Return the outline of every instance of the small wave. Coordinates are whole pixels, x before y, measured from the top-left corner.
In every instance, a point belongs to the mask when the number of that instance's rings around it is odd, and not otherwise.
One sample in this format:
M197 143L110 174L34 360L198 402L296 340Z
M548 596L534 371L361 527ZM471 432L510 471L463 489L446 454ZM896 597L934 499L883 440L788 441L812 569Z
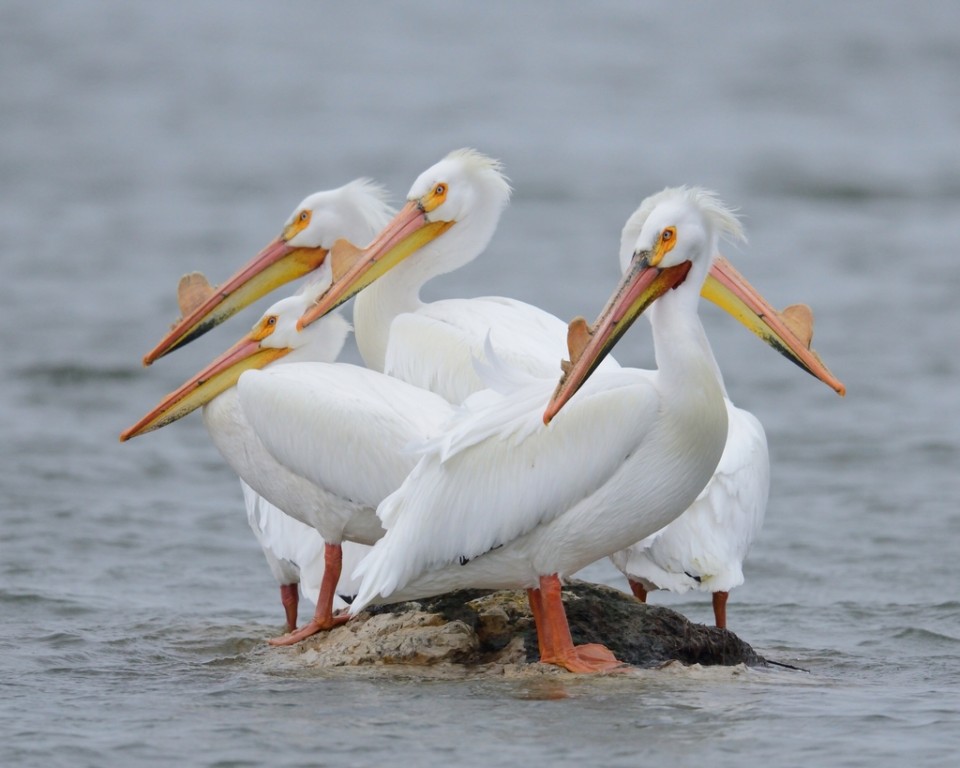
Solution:
M753 172L749 180L750 187L758 193L768 196L838 203L859 203L877 201L899 201L937 199L954 199L960 196L960 179L948 177L918 182L912 185L901 182L893 183L888 179L852 173L848 176L815 176L804 170L774 164Z
M74 619L78 617L95 613L96 609L86 604L80 599L75 599L71 597L54 595L47 593L13 589L0 589L0 605L9 606L11 610L27 608L38 610L47 610L60 619Z
M21 369L17 372L18 378L28 381L47 383L57 387L70 386L92 382L115 381L127 381L135 378L140 369L131 366L117 367L101 367L84 365L79 363L53 363L28 366Z
M908 627L902 629L895 633L892 637L897 640L908 640L912 643L920 643L928 646L941 647L945 645L954 646L960 644L960 637L950 635L921 627Z

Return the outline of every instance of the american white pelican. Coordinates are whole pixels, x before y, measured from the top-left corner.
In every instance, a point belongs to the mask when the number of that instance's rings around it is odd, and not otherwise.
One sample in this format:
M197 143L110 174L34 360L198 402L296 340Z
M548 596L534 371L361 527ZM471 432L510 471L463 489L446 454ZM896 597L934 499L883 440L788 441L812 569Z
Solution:
M716 626L726 628L726 607L729 591L744 582L742 564L764 521L770 482L770 465L766 436L760 421L748 411L737 407L725 396L728 421L727 442L714 475L692 505L673 522L640 542L611 556L612 562L626 577L635 596L645 603L648 591L660 589L681 593L691 590L711 592ZM789 327L808 348L812 337L812 312L805 305L792 305L780 314Z
M535 378L505 394L485 390L466 402L465 410L440 438L430 442L415 470L377 510L388 532L360 564L361 588L350 609L354 614L373 601L394 601L465 587L527 587L537 626L541 660L582 672L610 669L619 663L604 646L573 647L560 596L560 579L662 528L691 504L717 467L726 439L727 417L715 363L697 314L697 300L721 235L741 236L738 220L708 192L673 188L647 199L627 225L643 224L634 247L628 251L623 281L592 330L581 322L572 323L569 343L572 361L551 399L552 382ZM735 310L743 321L748 306L772 343L813 374L835 385L824 365L783 328L776 313L746 284L731 279L726 285L739 302ZM584 382L633 319L652 301L651 318L659 370L607 369ZM583 384L583 391L558 415L560 408Z
M314 333L300 333L294 324L299 315L330 283L329 264L296 294L272 306L254 328L253 332L217 362L165 399L159 406L120 436L122 441L172 422L202 405L205 425L219 451L241 478L250 524L280 585L289 630L295 630L300 572L313 561L306 539L320 538L318 533L301 537L299 544L288 545L287 536L296 536L295 522L285 523L275 517L274 505L259 496L244 480L267 491L271 500L309 526L316 523L310 506L322 506L322 497L312 485L284 470L266 453L241 412L234 384L245 367L266 365L285 356L285 361L335 361L350 329L344 318L337 316ZM347 236L366 243L390 216L382 188L362 178L336 190L314 193L301 202L287 221L280 238L263 251L257 260L262 275L285 281L302 272L303 259L309 257L314 268L322 264L332 242ZM210 306L221 306L221 320L256 298L247 289L232 290L233 280L217 291L198 272L182 277L178 292L182 319L154 351L158 357L203 332L209 324L196 322ZM355 526L370 544L381 529L372 515ZM318 611L332 603L337 581L332 572ZM328 549L332 562L340 556L339 540ZM309 573L316 575L316 566L309 565ZM303 583L309 591L312 576Z
M299 521L314 528L325 541L325 568L315 615L303 628L270 642L287 645L347 620L333 613L333 603L342 570L342 541L372 544L383 532L375 511L378 503L401 483L417 461L406 449L409 443L432 437L449 415L451 406L434 394L358 366L314 361L335 359L349 330L347 322L337 313L314 326L299 331L297 321L307 307L330 283L330 268L328 263L296 294L272 305L249 334L164 400L121 436L122 440L165 426L201 406L213 441L232 468L255 492ZM269 450L263 445L262 434L274 440ZM292 449L295 457L289 462L281 458Z
M165 336L142 360L147 365L205 333L257 299L280 286L314 271L324 263L332 244L340 238L358 244L367 243L375 232L380 230L392 214L383 188L368 179L360 178L336 189L317 192L304 198L284 223L280 235L261 250L259 254L239 271L182 316Z
M345 534L369 544L376 540L382 532L377 520L371 515L354 520L346 513L331 525L325 510L332 506L323 491L276 462L264 448L241 410L236 385L241 373L248 368L273 364L336 359L349 332L349 324L337 313L311 334L296 331L295 322L302 310L326 285L312 280L297 294L271 306L251 332L213 363L168 396L138 422L120 435L123 441L166 425L202 406L204 423L217 449L240 478L244 487L250 487L254 493L316 531L331 544L326 547L329 573L323 600L318 602L317 612L332 604L339 575L336 562L340 556L340 542ZM294 613L294 581L284 581L281 596L289 622ZM251 498L246 498L248 517L251 513ZM265 551L269 563L275 557Z

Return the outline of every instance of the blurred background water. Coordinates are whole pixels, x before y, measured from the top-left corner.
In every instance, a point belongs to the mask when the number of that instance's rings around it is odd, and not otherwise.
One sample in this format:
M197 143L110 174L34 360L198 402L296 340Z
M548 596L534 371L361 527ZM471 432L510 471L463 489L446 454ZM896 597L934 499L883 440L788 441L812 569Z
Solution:
M378 765L393 758L415 764L692 765L946 765L960 749L960 408L957 401L960 265L960 8L954 2L672 3L262 3L203 0L188 4L3 0L0 4L0 297L7 337L0 374L0 762L4 765ZM843 401L762 347L709 307L703 313L732 398L759 416L768 431L774 475L766 526L746 566L747 583L731 594L730 627L767 656L806 668L808 673L666 671L628 680L427 682L279 668L262 641L279 629L277 590L244 520L239 487L194 418L124 446L117 433L246 330L264 304L146 371L138 361L176 315L176 278L197 268L220 281L266 243L302 196L365 174L385 183L399 203L418 172L461 145L502 159L516 191L487 255L430 287L428 297L502 294L529 300L565 318L596 313L615 282L619 228L643 197L669 184L704 184L741 209L751 244L728 254L775 305L808 301L817 315L816 348L849 388ZM649 335L641 324L618 347L621 362L651 366ZM698 621L710 621L709 600L654 594ZM613 567L601 562L585 575L625 588Z

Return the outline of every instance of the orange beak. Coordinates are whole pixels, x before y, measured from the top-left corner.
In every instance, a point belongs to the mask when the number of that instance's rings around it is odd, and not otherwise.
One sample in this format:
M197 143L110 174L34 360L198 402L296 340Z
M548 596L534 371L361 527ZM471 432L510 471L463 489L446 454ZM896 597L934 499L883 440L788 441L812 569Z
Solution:
M133 437L158 429L187 415L237 383L241 374L248 369L261 368L289 353L290 348L261 348L259 340L248 334L208 366L166 397L134 425L123 431L120 436L121 443Z
M548 424L582 385L629 327L655 300L684 281L690 262L663 269L650 266L645 259L638 259L632 264L593 326L589 327L582 318L574 319L568 330L568 344L571 360L562 364L564 372L543 416L544 423ZM703 286L702 295L728 312L780 353L842 395L846 388L829 370L815 353L789 328L780 315L723 257L717 257Z
M333 284L300 319L297 328L301 330L351 298L402 261L447 230L455 222L449 221L428 222L426 213L417 200L408 202L368 247L362 250L335 250L332 256Z
M179 320L162 340L143 358L143 365L149 365L157 359L201 336L256 300L277 288L317 269L326 259L328 251L323 248L302 248L290 246L282 237L278 237L264 248L259 254L225 283L214 291L209 298Z

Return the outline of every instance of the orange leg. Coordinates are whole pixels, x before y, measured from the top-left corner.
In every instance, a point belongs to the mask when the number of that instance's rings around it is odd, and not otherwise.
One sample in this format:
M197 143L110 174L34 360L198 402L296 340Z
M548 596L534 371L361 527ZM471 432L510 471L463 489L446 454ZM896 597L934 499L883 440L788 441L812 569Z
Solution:
M540 625L543 621L543 601L540 595L540 589L527 589L527 598L530 602L530 610L533 615L533 622L537 629L537 645L542 657L544 652L543 647L543 634L540 630Z
M541 652L541 663L548 663L560 666L572 672L583 673L605 672L622 666L609 649L599 644L591 644L574 647L562 602L560 581L557 575L540 576L540 590L528 590L531 601L531 608L536 619L538 611L541 617L537 621L537 629ZM539 595L535 602L534 595L538 591Z
M333 602L342 567L342 550L340 545L327 543L325 547L325 567L315 614L311 621L298 630L278 638L274 638L267 641L272 645L292 645L321 631L329 630L348 621L348 616L333 616Z
M297 583L280 585L281 601L285 611L286 621L286 631L291 632L296 629L299 597L299 589Z
M635 597L642 603L646 603L648 592L644 586L639 582L628 578L629 585Z
M712 599L716 626L719 628L726 628L726 605L728 597L728 592L724 591L713 592Z

